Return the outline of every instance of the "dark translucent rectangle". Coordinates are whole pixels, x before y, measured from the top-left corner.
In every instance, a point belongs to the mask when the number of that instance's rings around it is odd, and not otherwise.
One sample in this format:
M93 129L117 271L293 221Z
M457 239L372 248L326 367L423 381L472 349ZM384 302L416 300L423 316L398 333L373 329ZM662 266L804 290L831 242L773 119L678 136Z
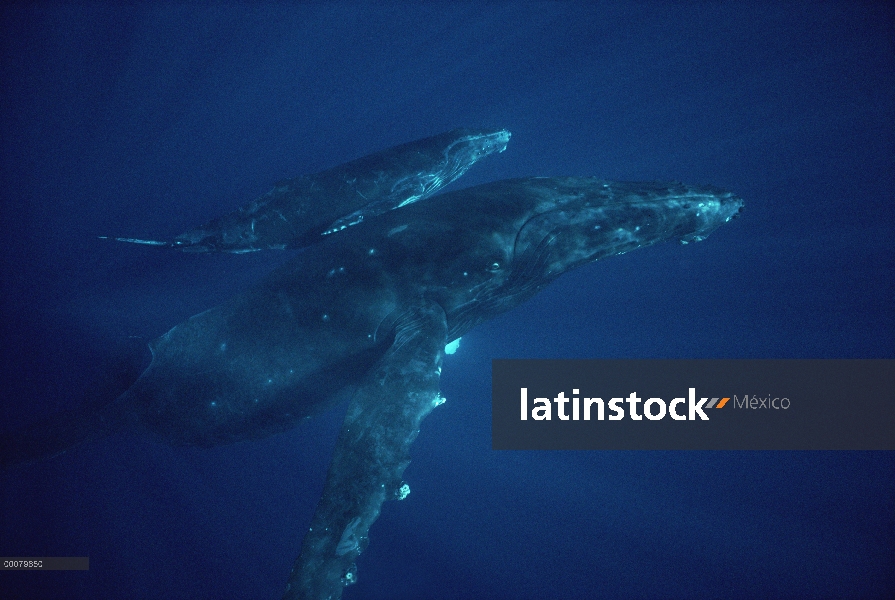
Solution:
M786 450L895 450L895 360L492 360L492 448L509 449ZM578 399L577 420L573 400ZM648 402L649 417L642 412ZM601 403L604 419L598 418ZM523 420L523 400L527 413ZM584 420L588 408L590 420Z
M89 570L89 557L3 557L0 561L0 570L38 571L59 570Z

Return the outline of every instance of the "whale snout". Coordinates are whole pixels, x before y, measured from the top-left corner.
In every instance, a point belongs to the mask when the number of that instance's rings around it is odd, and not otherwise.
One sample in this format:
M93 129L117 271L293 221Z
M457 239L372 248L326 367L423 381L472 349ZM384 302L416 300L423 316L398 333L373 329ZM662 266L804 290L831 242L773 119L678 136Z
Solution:
M739 216L744 206L743 200L733 193L710 190L697 200L684 202L681 206L685 212L691 213L693 228L689 233L680 237L679 241L683 244L704 240L711 233L722 225Z

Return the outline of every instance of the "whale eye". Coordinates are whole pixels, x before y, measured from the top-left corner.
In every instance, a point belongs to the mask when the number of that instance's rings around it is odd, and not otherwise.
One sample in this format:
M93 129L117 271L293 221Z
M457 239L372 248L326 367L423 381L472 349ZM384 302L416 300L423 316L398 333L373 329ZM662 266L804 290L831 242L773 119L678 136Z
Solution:
M489 266L489 271L494 272L498 271L502 268L499 262L494 262Z

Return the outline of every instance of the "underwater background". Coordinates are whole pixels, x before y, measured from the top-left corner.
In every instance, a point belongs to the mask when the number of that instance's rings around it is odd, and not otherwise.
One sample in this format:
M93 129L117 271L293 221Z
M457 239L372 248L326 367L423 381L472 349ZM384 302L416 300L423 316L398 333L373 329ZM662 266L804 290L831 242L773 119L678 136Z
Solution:
M470 332L444 366L441 389L448 402L425 419L404 478L412 490L406 501L385 503L345 598L890 598L895 596L895 452L496 452L490 448L490 360L501 358L895 358L895 10L881 2L403 3L128 5L24 3L0 8L2 340L2 428L8 431L77 404L93 393L123 348L142 343L244 289L294 253L186 254L97 240L102 235L167 239L266 193L276 182L457 127L505 127L513 133L506 152L483 159L449 189L518 176L591 175L613 180L675 180L727 188L745 199L743 214L697 245L664 244L592 264L567 274L526 304ZM0 573L1 598L279 598L318 499L345 406L285 434L208 450L172 447L145 435L123 432L47 461L0 474L0 556L90 556L89 572Z

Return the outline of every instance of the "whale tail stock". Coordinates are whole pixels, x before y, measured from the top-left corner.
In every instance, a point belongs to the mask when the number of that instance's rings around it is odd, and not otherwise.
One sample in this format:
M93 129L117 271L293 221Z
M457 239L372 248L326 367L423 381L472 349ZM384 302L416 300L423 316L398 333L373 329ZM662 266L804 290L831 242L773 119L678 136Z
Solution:
M84 442L103 437L119 429L125 422L127 413L123 404L117 401L121 396L138 378L142 370L140 361L135 353L127 353L117 357L102 369L100 376L79 406L47 417L20 429L0 433L0 470L43 460L63 453L69 449Z

